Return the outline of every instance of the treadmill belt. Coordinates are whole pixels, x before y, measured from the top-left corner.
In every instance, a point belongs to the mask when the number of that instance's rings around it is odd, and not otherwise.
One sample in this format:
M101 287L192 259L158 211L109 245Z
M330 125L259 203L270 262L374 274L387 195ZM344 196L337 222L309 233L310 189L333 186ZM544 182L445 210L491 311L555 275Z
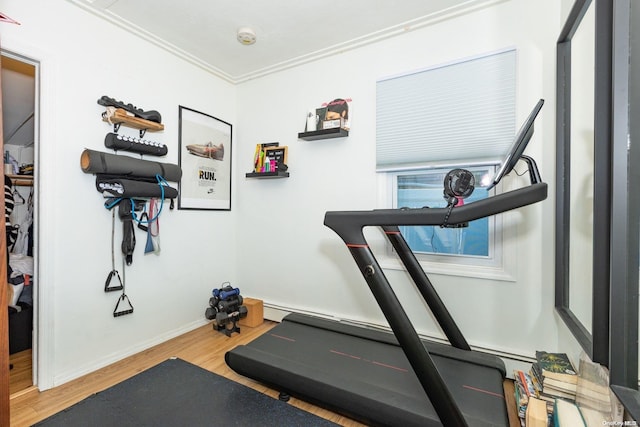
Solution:
M392 425L441 426L439 419L401 348L396 344L383 342L289 321L285 318L282 323L249 344L229 351L225 357L230 367L239 373L270 385L275 388L366 423L376 425ZM437 355L431 356L470 426L509 426L503 387L503 372L497 369Z

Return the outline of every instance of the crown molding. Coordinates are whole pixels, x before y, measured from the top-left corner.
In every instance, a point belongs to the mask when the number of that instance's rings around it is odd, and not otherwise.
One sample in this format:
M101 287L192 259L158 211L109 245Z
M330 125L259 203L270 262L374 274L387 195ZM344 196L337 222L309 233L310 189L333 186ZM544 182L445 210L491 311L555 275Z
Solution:
M510 0L471 0L435 13L416 18L412 20L341 43L265 67L242 74L232 75L213 65L189 53L184 50L128 21L105 10L115 0L66 0L71 3L155 45L221 79L232 84L237 84L262 77L335 55L339 54L432 25L505 2Z

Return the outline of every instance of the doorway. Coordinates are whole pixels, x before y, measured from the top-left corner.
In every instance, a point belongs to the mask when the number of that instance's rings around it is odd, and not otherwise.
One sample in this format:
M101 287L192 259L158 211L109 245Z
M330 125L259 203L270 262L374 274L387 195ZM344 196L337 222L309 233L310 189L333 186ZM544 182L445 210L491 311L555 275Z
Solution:
M37 282L34 219L36 195L35 174L38 143L38 63L23 56L2 50L1 66L4 158L3 167L5 175L5 197L13 199L13 208L9 217L11 228L7 243L9 254L10 289L9 310L10 394L18 393L36 385L36 342Z

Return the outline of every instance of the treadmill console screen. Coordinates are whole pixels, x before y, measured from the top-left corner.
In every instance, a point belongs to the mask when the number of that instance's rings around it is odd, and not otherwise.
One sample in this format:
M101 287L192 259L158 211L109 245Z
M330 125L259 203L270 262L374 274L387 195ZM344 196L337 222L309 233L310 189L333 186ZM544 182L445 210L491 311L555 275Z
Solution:
M492 179L487 189L487 192L489 190L499 183L502 178L511 172L522 155L534 131L534 122L544 103L544 99L540 99L537 103L516 135L514 141L502 162L498 170Z

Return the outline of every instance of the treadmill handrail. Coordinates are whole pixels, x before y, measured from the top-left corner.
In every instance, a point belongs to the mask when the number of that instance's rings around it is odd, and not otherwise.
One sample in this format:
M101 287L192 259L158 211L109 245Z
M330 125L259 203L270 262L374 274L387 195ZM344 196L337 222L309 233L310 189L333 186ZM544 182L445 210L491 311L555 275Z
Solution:
M402 208L400 209L380 209L368 211L330 211L325 214L324 224L333 230L348 244L367 245L361 230L364 226L442 225L449 210L445 208ZM462 205L453 208L447 221L451 225L459 224L494 215L542 201L547 197L547 183L539 182L528 186Z

